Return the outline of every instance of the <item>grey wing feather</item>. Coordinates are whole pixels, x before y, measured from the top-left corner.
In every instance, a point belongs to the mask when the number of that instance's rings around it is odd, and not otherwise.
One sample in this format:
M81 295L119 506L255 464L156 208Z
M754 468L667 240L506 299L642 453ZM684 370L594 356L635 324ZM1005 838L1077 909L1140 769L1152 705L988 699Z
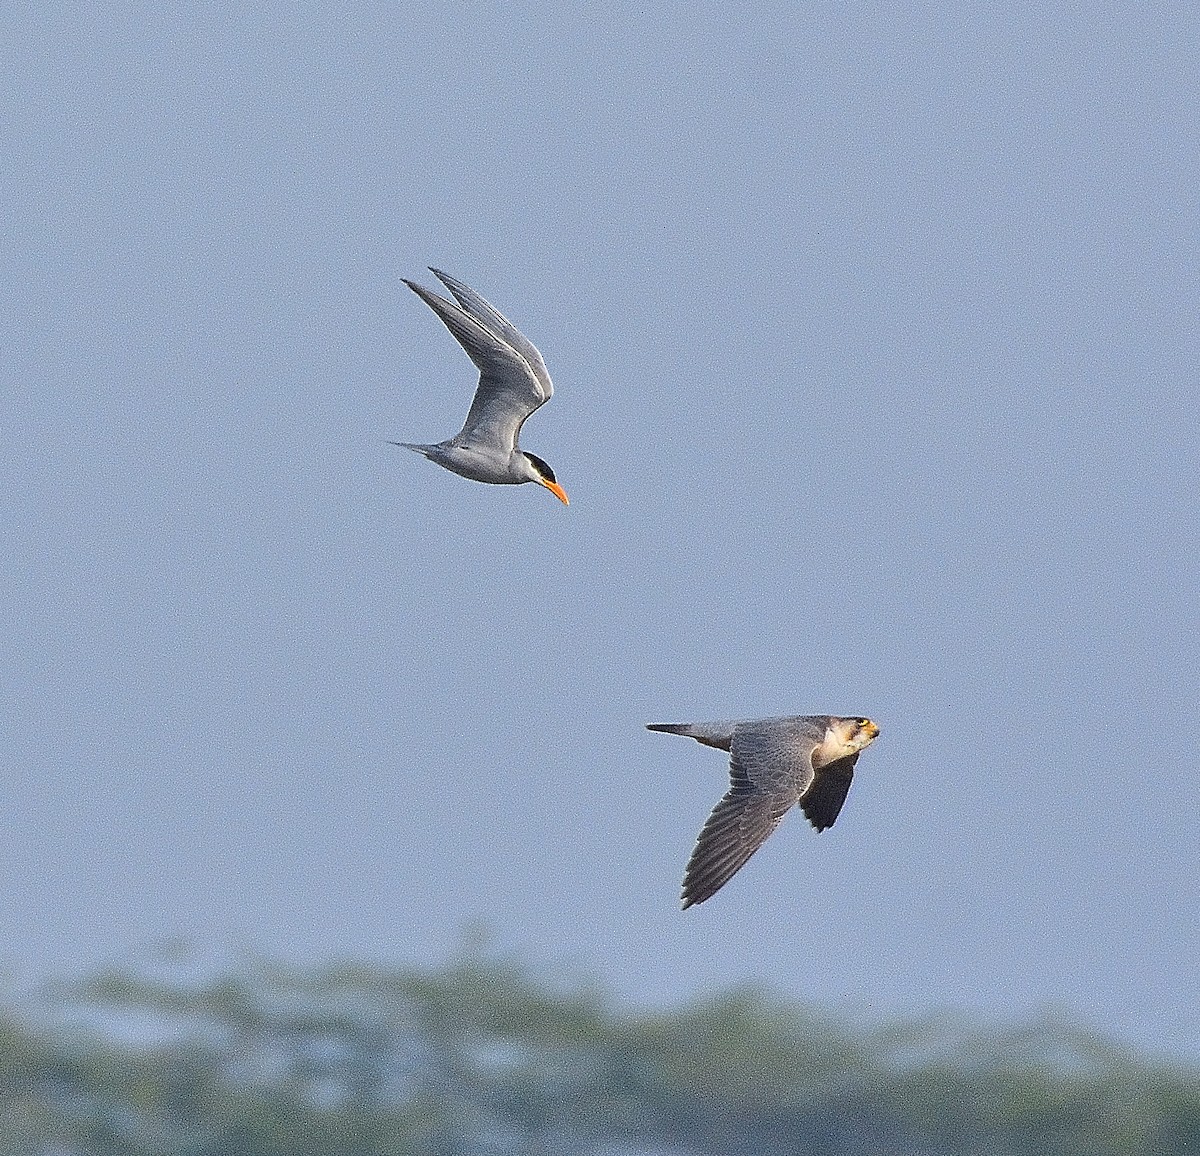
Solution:
M843 805L852 781L854 767L860 752L856 752L820 768L814 775L811 783L800 797L799 804L805 815L818 832L833 825Z
M501 337L526 360L544 391L544 400L548 400L554 391L544 362L539 351L515 326L488 301L464 283L441 270L430 267L430 271L442 281L465 310L483 324L487 329Z
M480 380L463 428L453 440L459 444L478 439L511 451L515 446L520 429L527 417L549 397L526 359L503 339L461 307L407 279L406 284L431 308L462 347L480 371Z
M682 899L684 909L712 896L749 860L813 781L812 753L823 737L822 719L797 716L736 724L732 731L730 771L731 787L704 824L685 871Z
M824 738L824 719L802 716L761 720L738 725L734 730L731 748L733 758L743 767L751 785L758 789L770 792L790 792L795 802L813 780L812 753Z
M768 793L754 788L735 757L731 762L731 788L714 809L702 828L685 870L681 896L684 909L709 899L739 870L766 840L795 801L794 793Z

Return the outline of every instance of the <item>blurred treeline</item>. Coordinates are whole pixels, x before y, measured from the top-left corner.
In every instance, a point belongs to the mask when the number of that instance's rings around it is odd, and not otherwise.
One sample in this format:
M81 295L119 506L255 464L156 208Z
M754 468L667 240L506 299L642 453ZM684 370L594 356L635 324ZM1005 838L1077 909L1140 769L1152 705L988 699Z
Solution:
M587 1153L677 1156L707 1153L901 1156L1198 1156L1200 1152L1200 1072L1149 1061L1083 1031L1048 1023L997 1033L972 1032L947 1019L867 1029L752 990L650 1014L621 1011L596 988L538 980L520 966L471 958L432 971L343 966L303 972L252 962L207 978L154 978L150 972L113 972L51 993L37 1012L11 1010L0 1022L0 1153L45 1156L164 1154L192 1156Z

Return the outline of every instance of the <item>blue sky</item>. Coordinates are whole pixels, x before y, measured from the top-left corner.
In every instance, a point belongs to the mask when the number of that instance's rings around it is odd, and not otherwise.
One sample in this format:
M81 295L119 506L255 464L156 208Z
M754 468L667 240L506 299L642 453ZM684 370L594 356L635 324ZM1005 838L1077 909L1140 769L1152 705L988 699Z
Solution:
M474 923L530 959L595 971L631 1002L673 1001L745 981L876 1016L952 1007L1011 1017L1054 1006L1145 1045L1197 1052L1197 909L1197 433L1200 17L1193 6L762 4L752 23L727 4L615 5L567 14L553 4L443 5L8 6L0 17L0 204L5 453L0 456L0 756L5 786L0 966L23 981L143 956L168 937L248 947L292 959L439 960ZM697 829L727 781L719 753L643 731L644 722L809 712L868 714L882 725L836 827L818 837L796 814L716 899L681 914L678 881ZM543 350L557 393L522 433L572 495L568 510L539 488L474 486L385 443L436 440L457 430L475 382L468 360L400 278L447 268L498 304Z

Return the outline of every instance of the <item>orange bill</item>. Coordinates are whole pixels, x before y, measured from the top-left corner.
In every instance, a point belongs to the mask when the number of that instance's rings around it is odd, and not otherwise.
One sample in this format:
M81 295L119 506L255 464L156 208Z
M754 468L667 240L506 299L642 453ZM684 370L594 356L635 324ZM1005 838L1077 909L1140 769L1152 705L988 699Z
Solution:
M569 500L567 495L563 488L555 481L544 479L539 479L540 483L551 492L565 505L569 505Z

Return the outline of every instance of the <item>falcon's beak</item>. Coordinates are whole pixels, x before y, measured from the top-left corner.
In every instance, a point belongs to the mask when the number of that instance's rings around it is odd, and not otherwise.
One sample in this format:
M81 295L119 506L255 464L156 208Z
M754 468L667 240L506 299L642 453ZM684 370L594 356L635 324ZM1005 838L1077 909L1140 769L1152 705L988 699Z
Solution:
M565 505L569 505L569 500L565 491L557 482L548 480L543 478L538 478L539 483L549 490L552 493Z
M869 741L873 741L879 734L880 730L879 726L869 719L864 721L859 731L867 737Z

